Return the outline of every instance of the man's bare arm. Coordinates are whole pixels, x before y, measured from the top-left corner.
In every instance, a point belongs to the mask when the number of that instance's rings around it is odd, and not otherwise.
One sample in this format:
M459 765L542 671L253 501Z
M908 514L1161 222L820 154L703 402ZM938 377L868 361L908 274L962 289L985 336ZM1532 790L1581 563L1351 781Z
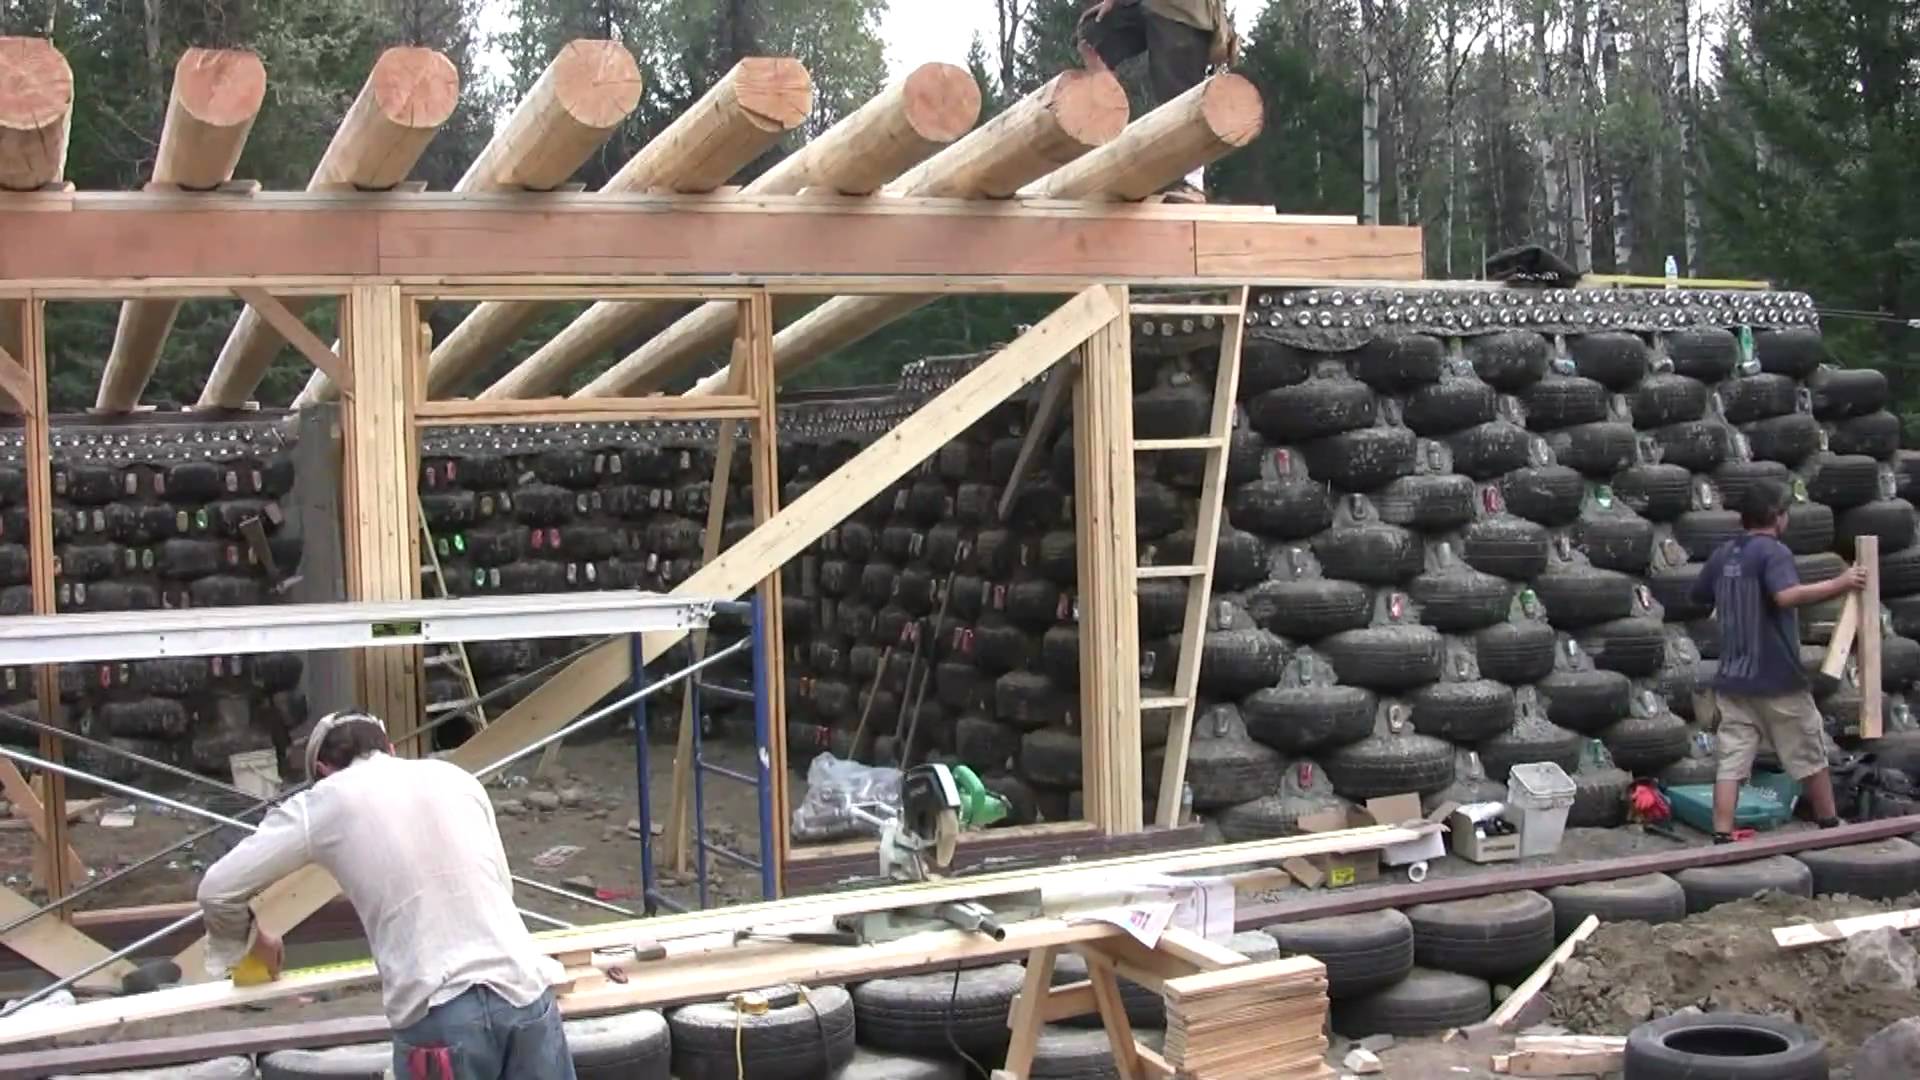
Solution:
M1776 605L1783 608L1795 608L1821 602L1850 591L1857 591L1865 586L1867 578L1866 571L1855 565L1839 576L1826 581L1796 585L1775 593L1773 598Z

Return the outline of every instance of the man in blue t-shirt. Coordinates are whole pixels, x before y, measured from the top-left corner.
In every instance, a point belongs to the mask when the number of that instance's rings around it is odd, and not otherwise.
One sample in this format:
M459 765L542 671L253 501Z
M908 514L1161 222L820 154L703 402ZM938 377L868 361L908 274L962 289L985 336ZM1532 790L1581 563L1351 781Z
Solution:
M1812 699L1799 657L1798 607L1820 602L1865 585L1866 572L1857 566L1829 581L1801 584L1791 551L1778 539L1787 524L1791 495L1783 484L1765 480L1750 486L1740 510L1745 534L1725 543L1711 556L1692 587L1692 600L1714 607L1721 631L1721 650L1714 688L1719 714L1713 820L1715 843L1731 841L1737 798L1763 738L1772 745L1786 772L1800 782L1821 828L1840 825L1828 769L1823 721Z

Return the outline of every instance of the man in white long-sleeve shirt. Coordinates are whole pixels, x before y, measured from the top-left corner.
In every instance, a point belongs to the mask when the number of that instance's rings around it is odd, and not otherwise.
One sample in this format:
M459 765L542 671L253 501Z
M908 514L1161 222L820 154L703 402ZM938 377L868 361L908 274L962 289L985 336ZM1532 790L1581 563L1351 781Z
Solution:
M256 925L248 902L263 889L311 862L330 873L361 918L383 986L383 1006L394 1034L394 1076L406 1080L573 1080L574 1072L551 987L559 966L538 952L513 903L510 873L489 800L478 780L455 764L395 758L383 723L365 712L332 713L317 723L306 744L306 768L315 785L272 810L259 829L206 872L198 893L209 935L209 969L222 978L251 951L278 976L282 954L281 941Z

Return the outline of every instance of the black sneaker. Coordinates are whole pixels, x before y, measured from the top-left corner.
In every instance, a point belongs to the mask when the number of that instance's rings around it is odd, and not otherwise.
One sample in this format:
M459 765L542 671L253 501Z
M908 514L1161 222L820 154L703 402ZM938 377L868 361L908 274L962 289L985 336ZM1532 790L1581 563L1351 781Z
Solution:
M1817 821L1818 829L1825 830L1837 828L1845 824L1845 821L1838 816L1826 819Z
M1730 844L1735 842L1733 835L1731 833L1719 832L1714 832L1712 839L1713 844L1717 845Z

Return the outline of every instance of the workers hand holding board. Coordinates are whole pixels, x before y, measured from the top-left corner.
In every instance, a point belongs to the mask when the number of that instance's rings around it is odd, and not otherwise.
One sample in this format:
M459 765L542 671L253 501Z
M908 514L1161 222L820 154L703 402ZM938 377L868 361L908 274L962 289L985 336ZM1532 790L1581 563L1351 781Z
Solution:
M361 711L330 714L317 722L305 745L305 765L314 786L274 807L259 829L208 870L197 894L208 928L210 974L276 978L282 963L281 942L255 924L248 902L268 886L311 862L331 874L361 919L383 987L383 1007L393 1031L394 1076L408 1080L572 1080L574 1073L552 987L561 974L558 964L538 951L514 904L510 872L488 795L474 775L449 762L397 758L381 721Z

